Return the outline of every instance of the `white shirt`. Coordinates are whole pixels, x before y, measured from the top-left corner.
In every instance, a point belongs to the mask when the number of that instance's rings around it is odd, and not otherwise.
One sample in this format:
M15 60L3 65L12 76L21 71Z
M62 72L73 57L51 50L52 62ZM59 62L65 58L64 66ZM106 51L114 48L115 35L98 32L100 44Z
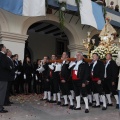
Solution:
M92 73L94 69L94 68L97 63L97 61L95 61L92 68Z
M78 60L73 70L78 70L79 65L83 62L81 59L79 62Z
M111 60L107 61L107 62L105 66L105 71L104 78L108 77L107 76L106 70L108 65L109 64Z
M65 61L65 59L63 62L64 65Z

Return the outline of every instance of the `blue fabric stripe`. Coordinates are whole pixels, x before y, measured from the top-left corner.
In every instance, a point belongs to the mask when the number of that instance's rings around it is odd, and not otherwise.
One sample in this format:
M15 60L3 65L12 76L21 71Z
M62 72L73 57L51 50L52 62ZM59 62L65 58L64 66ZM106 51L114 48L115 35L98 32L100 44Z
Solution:
M112 20L111 19L110 24L111 24L115 26L120 28L120 22L119 22Z
M23 9L23 0L0 0L0 8L1 8L8 11L18 15L22 15Z
M58 3L56 2L58 1L52 0L47 0L48 5L50 5L56 7L60 7ZM66 8L68 10L75 11L79 11L78 10L77 6L68 5L67 3Z
M98 30L102 30L105 24L104 16L103 15L102 6L101 6L94 2L92 2L93 14L95 18L97 25Z
M48 5L50 5L56 7L60 7L57 1L53 0L47 0Z
M120 16L120 12L118 12L109 8L105 8L107 12L111 13L117 16Z
M74 11L78 11L78 7L76 6L68 5L67 3L66 8L69 10Z

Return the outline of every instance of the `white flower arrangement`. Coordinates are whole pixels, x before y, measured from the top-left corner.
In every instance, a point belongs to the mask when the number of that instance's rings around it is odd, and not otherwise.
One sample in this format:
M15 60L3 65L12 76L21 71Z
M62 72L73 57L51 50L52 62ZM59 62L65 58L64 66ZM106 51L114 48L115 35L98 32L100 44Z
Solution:
M92 51L91 50L90 57L91 58L92 58L92 54L95 53L97 53L100 57L100 59L105 59L105 57L107 53L111 53L114 57L118 57L117 56L119 49L119 47L115 46L111 46L107 47L101 45L99 46L95 49Z

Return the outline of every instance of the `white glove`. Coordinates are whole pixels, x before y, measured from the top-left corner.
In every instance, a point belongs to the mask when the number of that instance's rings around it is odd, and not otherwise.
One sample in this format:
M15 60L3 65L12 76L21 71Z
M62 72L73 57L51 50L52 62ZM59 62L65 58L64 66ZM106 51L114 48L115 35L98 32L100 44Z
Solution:
M45 70L42 66L35 71L39 71L41 73Z
M35 77L37 81L38 79L37 74Z
M61 64L56 64L55 71L56 72L62 71L61 70Z
M51 70L55 69L54 68L52 64L50 65L48 65Z
M75 65L76 63L71 61L69 67L69 69Z
M24 73L24 79L26 79L26 75Z
M18 71L15 71L15 74L18 74Z
M20 73L22 72L17 72L18 75L22 74Z
M14 78L15 80L17 76L16 73Z
M32 72L32 76L33 78L33 74Z

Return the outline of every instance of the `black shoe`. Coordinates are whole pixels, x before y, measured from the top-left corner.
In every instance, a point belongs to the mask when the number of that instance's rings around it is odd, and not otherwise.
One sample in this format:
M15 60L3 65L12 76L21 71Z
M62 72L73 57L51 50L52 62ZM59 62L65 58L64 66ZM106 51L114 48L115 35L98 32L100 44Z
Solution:
M81 110L81 106L80 108L76 108L75 106L74 110Z
M89 103L89 106L92 106L92 103Z
M61 104L60 100L58 103L57 101L57 105L61 105Z
M62 104L61 106L65 107L69 105L67 104Z
M0 113L7 113L9 111L5 110L1 110Z
M94 108L100 108L100 105L96 106L96 105L91 106Z
M106 110L108 108L106 107L102 107L102 110Z
M74 109L74 105L70 105L69 109L73 109L72 110Z
M54 102L51 100L47 100L47 102L52 103Z
M116 109L119 109L119 104L116 104Z
M46 101L48 99L42 99L44 98L40 99L42 101Z
M113 106L112 102L110 105L108 102L107 106Z
M85 109L85 113L89 113L89 109Z

